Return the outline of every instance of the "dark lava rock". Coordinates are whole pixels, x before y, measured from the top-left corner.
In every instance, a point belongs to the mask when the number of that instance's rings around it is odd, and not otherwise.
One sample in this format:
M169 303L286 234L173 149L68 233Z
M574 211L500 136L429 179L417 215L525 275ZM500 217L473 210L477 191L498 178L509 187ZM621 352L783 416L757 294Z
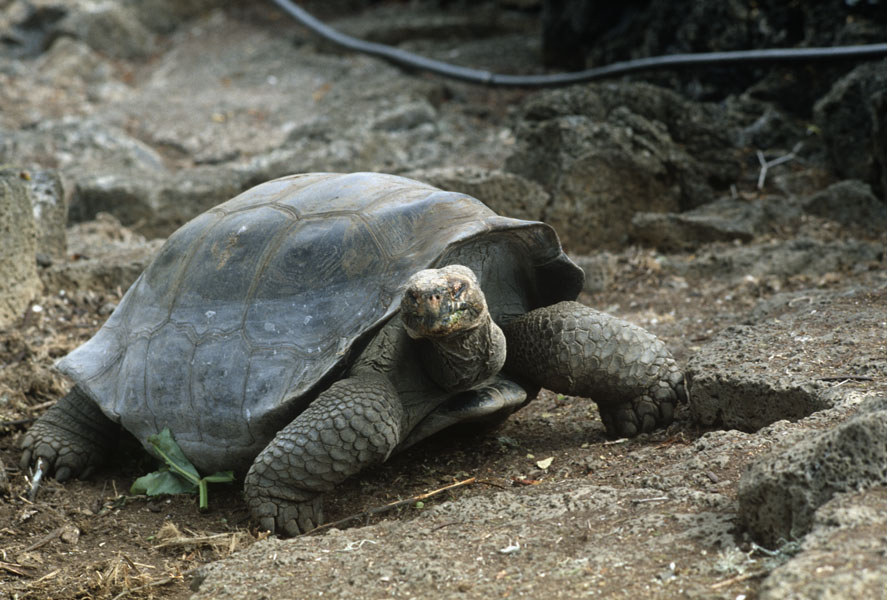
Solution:
M815 510L838 493L887 483L887 410L866 411L820 435L803 440L787 448L781 447L753 463L740 480L739 489L740 516L755 540L768 547L775 547L785 542L800 538L811 529Z
M543 217L559 231L568 249L574 252L617 246L626 242L633 215L638 211L677 212L695 207L710 201L716 188L725 188L739 176L739 164L732 150L732 130L722 109L714 106L688 102L673 92L646 84L604 84L575 87L539 94L525 104L517 135L517 148L506 163L506 169L540 183L552 199Z
M817 102L814 109L815 122L824 137L832 164L838 174L846 178L862 180L870 184L884 196L887 185L887 59L860 65L837 82L828 93Z

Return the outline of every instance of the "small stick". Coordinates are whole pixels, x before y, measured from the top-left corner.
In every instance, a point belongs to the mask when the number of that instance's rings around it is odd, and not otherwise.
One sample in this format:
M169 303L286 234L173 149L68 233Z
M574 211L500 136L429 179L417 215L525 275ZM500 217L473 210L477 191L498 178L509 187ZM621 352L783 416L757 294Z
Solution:
M711 585L711 589L718 589L753 578L765 575L765 572L759 571L755 572L751 572L735 576L715 583Z
M755 151L761 167L757 183L758 190L763 189L767 174L770 167L776 166L797 158L797 153L803 145L803 143L799 142L794 147L791 152L785 155L769 161L766 160L764 154L759 150Z
M56 569L49 573L44 575L29 585L32 587L41 582L45 581L54 577L58 575L61 569Z
M25 409L30 412L37 411L50 407L57 403L57 398L52 400L46 401L35 405L29 406Z
M27 547L24 551L26 552L30 552L39 548L43 546L57 538L60 537L65 527L61 526L55 529Z
M10 573L21 576L27 577L31 576L24 569L28 568L23 565L1 561L0 562L0 568Z
M236 536L238 532L224 533L202 536L186 537L182 536L164 540L152 547L158 549L173 546L200 546L205 545L212 546L226 541L230 544L229 538Z
M359 518L366 518L378 514L406 505L427 499L440 493L460 487L472 484L476 482L476 477L471 478L422 494L406 499L397 501L361 512L336 521L319 526L308 532L302 535L313 534L322 530L339 526Z
M618 438L620 439L613 440L609 440L602 443L603 446L607 446L626 443L630 440L627 438Z
M845 375L841 376L837 376L821 377L816 380L820 381L828 382L843 381L874 381L874 378L866 376Z
M665 501L669 500L669 497L665 496L661 496L659 497L655 497L636 499L632 499L630 503L638 504L650 502Z
M152 588L167 585L177 580L176 578L170 577L164 577L166 578L159 579L138 587L124 590L115 596L113 600L118 600L134 593L148 590Z

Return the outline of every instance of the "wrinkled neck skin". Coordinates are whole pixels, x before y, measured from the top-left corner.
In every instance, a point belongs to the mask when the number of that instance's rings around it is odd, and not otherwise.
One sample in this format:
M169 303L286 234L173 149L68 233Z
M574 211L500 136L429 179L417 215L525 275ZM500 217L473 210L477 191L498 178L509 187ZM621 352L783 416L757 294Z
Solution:
M416 341L420 348L423 363L428 374L436 384L446 390L454 392L471 389L487 381L500 372L505 361L506 353L506 343L504 333L493 321L487 311L478 325L470 330L460 332L443 337L428 337Z

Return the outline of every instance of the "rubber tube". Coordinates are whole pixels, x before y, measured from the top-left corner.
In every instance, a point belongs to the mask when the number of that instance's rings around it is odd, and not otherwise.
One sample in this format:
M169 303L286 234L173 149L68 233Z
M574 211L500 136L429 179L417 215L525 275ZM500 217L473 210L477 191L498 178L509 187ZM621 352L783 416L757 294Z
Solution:
M536 75L506 75L452 64L428 58L387 45L366 41L344 34L325 24L289 0L271 0L302 25L321 37L339 46L357 52L379 57L401 66L429 72L449 78L471 83L499 87L556 87L615 77L637 72L705 65L747 64L785 62L803 62L848 59L867 59L887 56L887 43L851 46L748 50L665 55L613 63L604 66L576 72Z

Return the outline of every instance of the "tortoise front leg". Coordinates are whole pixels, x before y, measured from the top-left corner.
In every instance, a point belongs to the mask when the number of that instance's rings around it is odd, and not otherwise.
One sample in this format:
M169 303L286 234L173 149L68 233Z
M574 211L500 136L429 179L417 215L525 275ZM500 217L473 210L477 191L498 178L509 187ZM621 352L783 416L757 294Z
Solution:
M371 465L383 462L399 442L402 434L403 410L394 388L384 376L362 375L336 382L324 392L302 413L281 431L256 458L246 477L245 495L252 514L264 528L294 536L322 524L322 493L330 491L347 477Z
M528 378L537 384L560 393L592 398L598 405L603 422L609 434L616 436L632 436L671 424L676 401L687 399L683 375L663 342L642 328L575 302L562 302L531 311L504 325L508 351L505 370L517 378Z
M33 424L21 442L22 454L20 465L23 470L36 467L42 459L47 475L53 475L60 482L73 477L85 478L98 466L104 462L119 436L120 427L106 416L101 410L79 387L75 386Z

